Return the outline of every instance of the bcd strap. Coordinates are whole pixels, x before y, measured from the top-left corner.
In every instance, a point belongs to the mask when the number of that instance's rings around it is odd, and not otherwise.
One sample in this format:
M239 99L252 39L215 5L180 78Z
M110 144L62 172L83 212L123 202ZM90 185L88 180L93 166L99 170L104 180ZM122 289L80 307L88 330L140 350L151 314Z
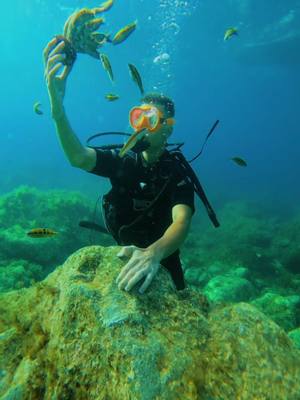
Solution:
M180 164L184 172L185 176L187 176L193 185L195 193L196 193L203 203L205 207L209 217L213 224L216 228L220 226L220 224L214 211L212 207L209 202L204 190L199 180L194 171L180 150L169 151L170 153Z

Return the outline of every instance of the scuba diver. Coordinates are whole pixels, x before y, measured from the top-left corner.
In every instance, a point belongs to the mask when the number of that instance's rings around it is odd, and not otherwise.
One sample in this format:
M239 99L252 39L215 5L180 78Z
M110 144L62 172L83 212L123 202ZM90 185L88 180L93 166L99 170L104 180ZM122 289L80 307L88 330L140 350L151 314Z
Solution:
M149 286L161 266L167 269L177 290L183 290L186 286L180 259L179 249L186 238L190 228L192 217L195 211L194 200L194 192L200 196L213 223L217 228L219 224L213 211L197 178L177 146L175 151L167 151L167 141L173 131L175 110L174 101L162 94L150 93L143 98L140 104L130 110L129 119L134 132L122 148L100 148L82 145L73 131L66 114L63 103L65 94L66 82L72 67L64 64L64 42L58 43L55 37L44 50L45 74L53 119L55 123L57 134L66 156L72 166L96 175L109 178L112 188L102 199L102 208L105 228L122 248L118 254L120 258L130 258L116 279L119 289L129 291L139 282L141 285L138 292L143 293Z

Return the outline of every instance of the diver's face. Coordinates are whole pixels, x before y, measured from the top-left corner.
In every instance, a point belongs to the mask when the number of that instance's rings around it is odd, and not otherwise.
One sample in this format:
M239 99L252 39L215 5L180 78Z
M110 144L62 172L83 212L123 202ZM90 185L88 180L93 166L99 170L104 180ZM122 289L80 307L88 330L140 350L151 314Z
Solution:
M169 125L163 123L160 128L160 129L154 132L147 131L145 139L150 144L150 148L155 149L160 149L166 145L168 137L170 136L173 131L173 126ZM166 119L166 113L163 107L159 106L160 105L152 104L156 107L162 112L162 117Z

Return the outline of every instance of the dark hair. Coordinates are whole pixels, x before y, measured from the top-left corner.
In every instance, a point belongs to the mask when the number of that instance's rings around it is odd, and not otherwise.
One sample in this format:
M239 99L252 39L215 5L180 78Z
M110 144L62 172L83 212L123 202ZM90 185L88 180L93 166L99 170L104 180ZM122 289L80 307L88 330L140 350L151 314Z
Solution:
M171 118L175 117L175 105L172 99L160 93L149 93L144 96L141 100L142 102L147 103L153 103L163 107L166 113L166 117Z

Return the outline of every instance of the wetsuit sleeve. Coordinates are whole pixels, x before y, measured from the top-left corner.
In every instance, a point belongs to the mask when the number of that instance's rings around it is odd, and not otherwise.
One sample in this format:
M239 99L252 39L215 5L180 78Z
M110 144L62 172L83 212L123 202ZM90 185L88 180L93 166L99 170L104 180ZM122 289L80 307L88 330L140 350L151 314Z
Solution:
M122 161L122 160L117 154L117 153L111 150L105 150L95 149L96 153L96 164L93 170L89 171L90 173L104 177L106 177L110 178L115 176L117 171L119 171L121 167Z
M193 215L195 211L194 198L194 190L193 185L189 182L187 180L183 179L175 184L172 195L171 199L171 203L172 209L175 205L179 204L183 204L188 205L192 210Z

